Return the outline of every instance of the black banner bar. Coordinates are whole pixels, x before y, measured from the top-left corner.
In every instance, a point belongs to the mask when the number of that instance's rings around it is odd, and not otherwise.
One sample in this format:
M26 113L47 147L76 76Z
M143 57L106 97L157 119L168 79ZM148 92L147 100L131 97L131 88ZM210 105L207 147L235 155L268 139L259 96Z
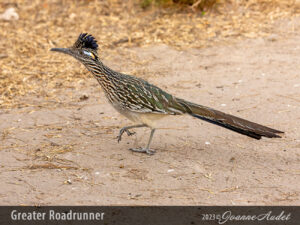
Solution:
M93 224L114 225L173 225L222 224L255 225L253 224L270 225L300 225L300 207L292 206L227 206L149 206L137 206L135 207L127 206L46 206L38 207L6 206L0 206L0 225L12 224L21 225L54 225L58 224L87 225Z

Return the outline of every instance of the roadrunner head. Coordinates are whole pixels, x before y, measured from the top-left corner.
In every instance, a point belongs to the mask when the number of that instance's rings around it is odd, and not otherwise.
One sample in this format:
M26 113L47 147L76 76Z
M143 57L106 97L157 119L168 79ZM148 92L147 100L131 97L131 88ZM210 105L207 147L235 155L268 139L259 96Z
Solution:
M84 64L88 63L92 61L97 61L98 59L98 53L97 55L98 45L96 40L92 35L85 33L81 33L75 43L71 47L67 48L52 48L51 51L55 51L70 55L72 56Z

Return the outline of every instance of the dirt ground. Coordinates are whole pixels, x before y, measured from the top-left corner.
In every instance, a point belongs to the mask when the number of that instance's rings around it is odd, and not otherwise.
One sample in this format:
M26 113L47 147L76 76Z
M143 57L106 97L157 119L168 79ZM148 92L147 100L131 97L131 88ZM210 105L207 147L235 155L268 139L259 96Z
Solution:
M58 93L56 101L35 97L33 93L23 99L29 106L12 109L0 109L0 153L1 157L0 174L0 199L1 205L179 205L300 205L300 66L300 28L293 25L293 34L283 38L280 29L290 26L289 21L284 21L278 24L278 32L267 37L241 41L234 44L226 44L202 49L176 50L166 45L160 45L144 48L130 48L124 53L136 56L136 62L143 62L139 68L122 60L122 56L112 56L104 62L116 70L130 73L136 75L143 70L142 77L179 97L208 106L284 131L283 139L269 139L255 140L188 116L170 117L162 121L160 130L156 132L151 147L157 151L153 156L131 152L126 149L132 147L143 146L148 139L149 129L137 129L137 135L129 137L124 135L123 139L118 145L116 137L120 128L131 123L122 117L108 104L100 87L83 66L70 57L61 57L64 61L56 61L56 67L81 67L87 78L66 89L62 89L58 81L55 89ZM46 93L54 90L45 88Z

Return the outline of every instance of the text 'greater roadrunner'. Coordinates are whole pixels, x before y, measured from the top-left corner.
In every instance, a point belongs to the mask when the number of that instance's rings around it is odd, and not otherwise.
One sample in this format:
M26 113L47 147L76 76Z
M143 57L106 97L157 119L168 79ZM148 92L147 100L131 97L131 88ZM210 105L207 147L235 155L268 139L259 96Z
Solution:
M134 148L129 150L153 154L155 151L149 148L155 129L155 122L162 117L169 115L173 115L188 114L192 116L256 139L260 139L262 136L270 138L277 138L281 137L276 133L283 133L283 132L227 114L222 112L175 97L159 88L142 79L117 72L104 65L98 57L97 51L98 47L97 42L93 36L83 32L72 47L66 48L52 48L51 50L71 55L85 65L85 66L93 75L97 80L103 89L109 101L117 111L137 124L135 125L123 127L120 131L118 137L119 142L124 132L129 136L135 134L128 129L142 127L149 127L151 131L150 137L146 148Z

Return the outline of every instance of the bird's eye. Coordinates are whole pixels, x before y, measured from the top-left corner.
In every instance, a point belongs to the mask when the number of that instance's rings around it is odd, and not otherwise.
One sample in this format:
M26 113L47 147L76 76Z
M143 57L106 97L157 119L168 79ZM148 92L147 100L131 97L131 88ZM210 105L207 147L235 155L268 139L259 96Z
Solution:
M96 58L94 54L90 52L83 50L83 53L88 56L92 57L94 60Z
M92 57L93 55L93 54L89 52L84 50L83 52L84 54Z

